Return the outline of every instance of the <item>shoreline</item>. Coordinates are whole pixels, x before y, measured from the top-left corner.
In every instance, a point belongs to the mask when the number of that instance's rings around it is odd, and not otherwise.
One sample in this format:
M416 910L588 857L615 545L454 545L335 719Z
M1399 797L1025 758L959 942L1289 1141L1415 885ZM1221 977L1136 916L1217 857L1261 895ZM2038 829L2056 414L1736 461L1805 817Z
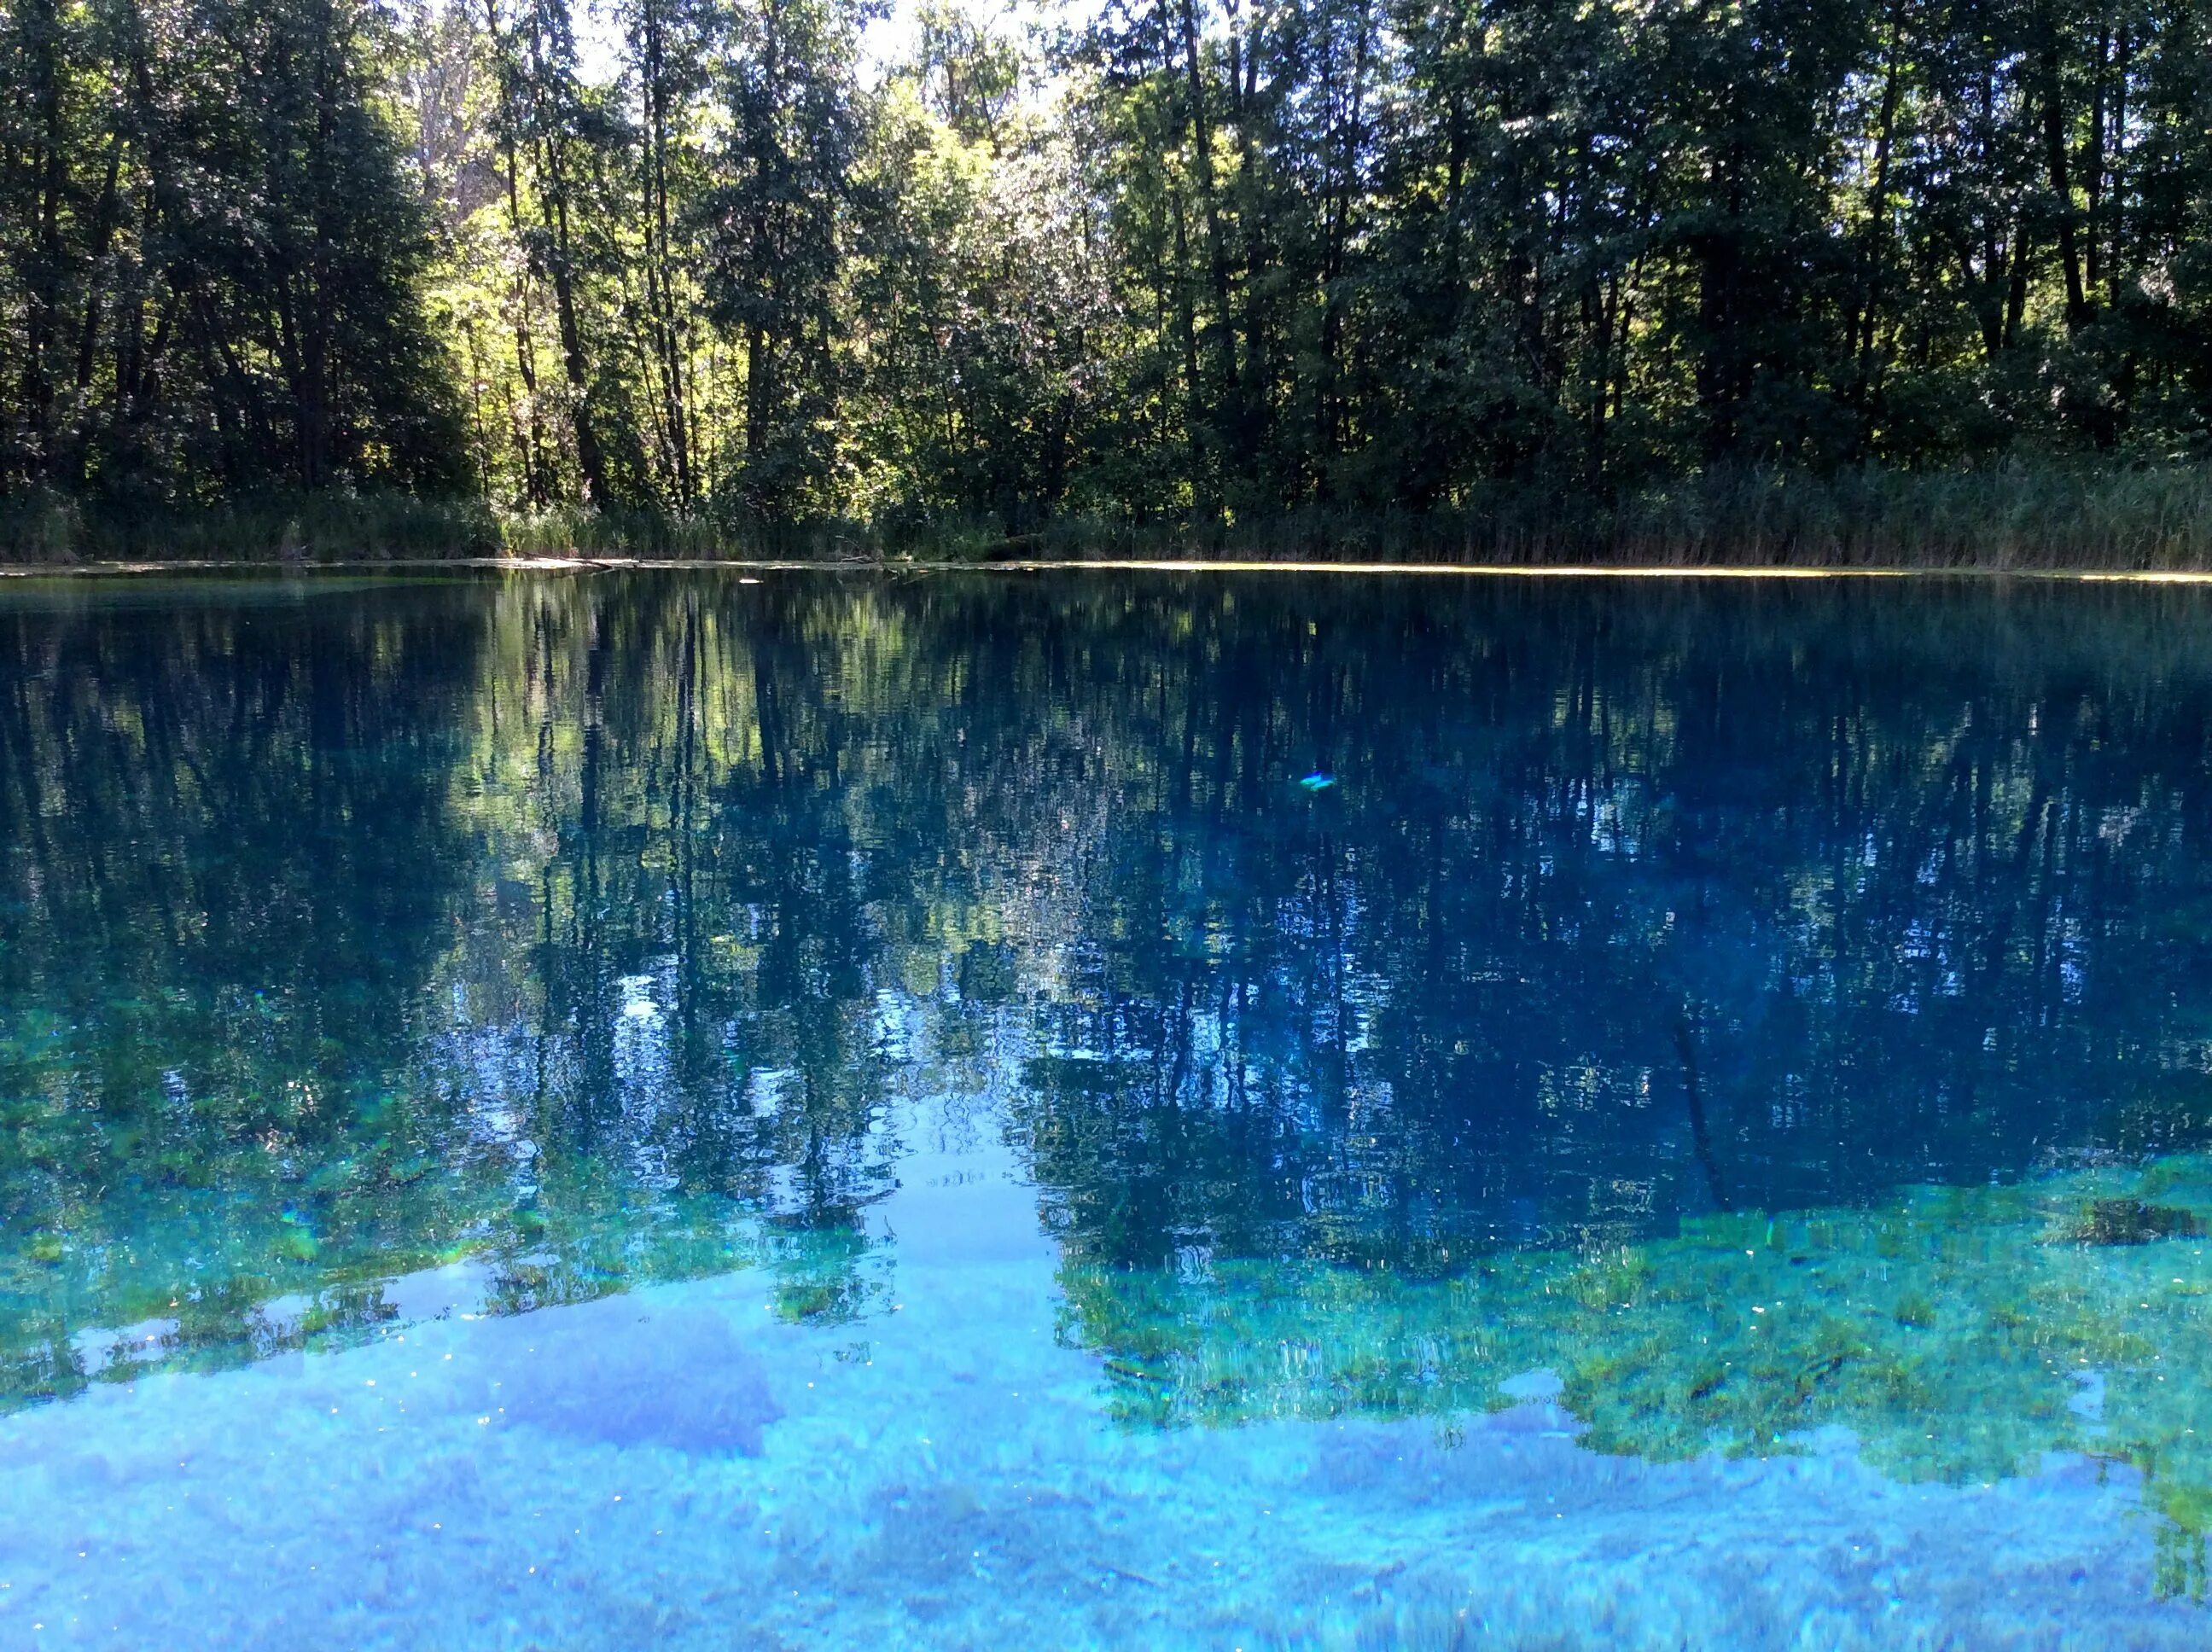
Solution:
M473 556L398 558L289 562L263 559L138 559L42 563L0 563L0 580L147 577L166 574L258 573L293 578L458 570L524 573L676 572L928 574L1023 574L1126 572L1173 574L1269 574L1479 579L1663 580L1972 580L2094 584L2212 585L2212 569L2118 569L1963 566L1936 568L1800 564L1562 564L1235 559L886 559L654 558L573 556Z

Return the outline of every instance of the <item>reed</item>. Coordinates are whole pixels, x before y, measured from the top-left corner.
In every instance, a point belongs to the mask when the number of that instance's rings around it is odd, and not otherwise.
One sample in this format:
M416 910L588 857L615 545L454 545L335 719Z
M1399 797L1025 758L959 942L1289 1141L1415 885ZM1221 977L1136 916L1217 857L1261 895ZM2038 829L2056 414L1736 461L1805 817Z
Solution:
M46 493L0 499L0 564L66 566L105 563L373 564L377 562L553 557L655 560L778 559L829 562L872 558L881 554L878 538L865 526L839 522L788 524L720 516L681 519L651 510L560 507L537 513L500 513L481 501L428 498L399 493L258 495L201 507L133 506L118 501L88 501Z
M1139 523L1072 513L1017 537L983 519L784 524L716 513L681 519L647 510L562 508L535 513L501 513L481 501L336 493L257 495L198 508L82 501L40 493L0 500L0 562L27 566L118 562L319 563L569 556L609 559L982 562L1127 558L1472 562L1533 566L1889 568L1983 570L2212 571L2212 463L2097 470L2019 461L1969 471L1911 471L1871 467L1826 475L1767 468L1712 472L1609 498L1563 490L1500 484L1444 511L1347 513L1316 510L1209 524Z
M1449 562L1531 566L1786 567L2115 571L2212 570L2212 465L2177 465L2098 471L2019 463L1967 471L1911 472L1868 467L1826 476L1778 469L1715 472L1608 499L1527 487L1496 486L1449 510L1420 514L1310 512L1194 529L1180 525L1134 525L1072 516L982 554L1059 558L1185 556L1253 560ZM958 524L933 541L920 535L900 550L975 554L975 531Z
M363 562L496 555L502 527L495 514L478 501L422 498L397 492L361 495L333 492L254 495L198 507L79 500L42 492L0 500L0 562L19 564L77 564L91 562Z

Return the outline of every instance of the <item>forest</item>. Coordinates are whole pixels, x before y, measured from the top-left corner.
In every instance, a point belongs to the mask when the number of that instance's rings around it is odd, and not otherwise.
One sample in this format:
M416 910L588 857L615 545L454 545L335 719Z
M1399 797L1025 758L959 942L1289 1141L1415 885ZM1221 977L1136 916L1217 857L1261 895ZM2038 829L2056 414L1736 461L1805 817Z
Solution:
M2194 0L1132 0L1051 12L924 0L890 28L872 0L3 0L0 36L0 556L250 538L259 552L354 537L377 550L844 548L977 554L1024 545L1354 546L1566 555L1603 544L1653 555L1972 559L1978 548L2080 562L2212 559L2212 13Z

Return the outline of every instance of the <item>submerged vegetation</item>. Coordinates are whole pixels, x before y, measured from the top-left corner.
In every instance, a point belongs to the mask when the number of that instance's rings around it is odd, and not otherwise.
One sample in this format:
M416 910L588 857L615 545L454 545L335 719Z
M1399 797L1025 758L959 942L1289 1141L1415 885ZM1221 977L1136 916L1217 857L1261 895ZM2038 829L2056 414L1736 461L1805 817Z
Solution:
M2180 0L1575 7L1508 0L1194 0L1017 14L920 0L884 34L864 0L627 0L598 12L563 0L27 0L0 13L0 554L21 560L149 556L353 557L495 553L977 556L1097 553L2092 567L2210 567L2212 33Z
M1525 1379L1546 1372L1593 1449L1667 1461L1716 1450L1750 1455L1801 1450L1820 1429L1848 1428L1866 1460L1906 1479L1983 1480L2033 1471L2050 1451L2079 1451L2141 1468L2154 1508L2198 1539L2212 1528L2212 1400L2200 1377L2212 1364L2212 1277L2201 1235L2212 1209L2212 1160L2183 1156L2139 1168L2075 1170L1998 1188L1925 1188L1866 1209L1708 1215L1686 1223L1679 1236L1580 1252L1522 1252L1481 1257L1439 1278L1315 1263L1226 1260L1192 1271L1064 1266L1068 1336L1101 1351L1115 1408L1134 1424L1221 1425L1279 1417L1423 1416L1498 1409L1542 1388ZM2081 1236L2100 1211L2151 1200L2175 1223L2146 1243L2110 1246Z

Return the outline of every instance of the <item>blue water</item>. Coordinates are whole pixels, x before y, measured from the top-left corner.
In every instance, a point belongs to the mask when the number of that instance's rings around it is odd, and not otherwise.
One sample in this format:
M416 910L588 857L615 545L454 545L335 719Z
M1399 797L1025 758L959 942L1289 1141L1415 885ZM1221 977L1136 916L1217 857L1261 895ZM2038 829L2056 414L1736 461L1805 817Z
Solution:
M0 1647L2202 1646L2212 1480L2212 592L1963 581L1702 582L762 572L0 583Z

